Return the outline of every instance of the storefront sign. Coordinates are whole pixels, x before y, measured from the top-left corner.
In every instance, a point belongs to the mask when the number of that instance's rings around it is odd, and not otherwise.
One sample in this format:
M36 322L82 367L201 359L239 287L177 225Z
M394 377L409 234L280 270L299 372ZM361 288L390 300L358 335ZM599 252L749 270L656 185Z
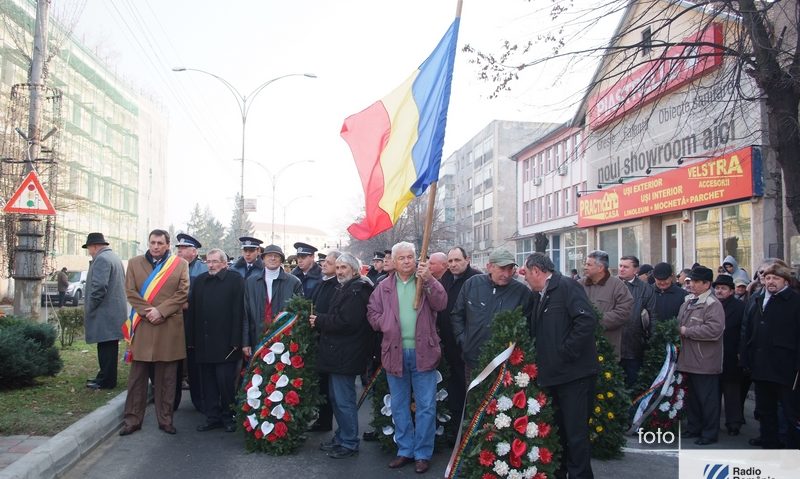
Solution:
M696 208L764 194L761 182L761 153L759 147L746 147L726 155L689 165L644 179L609 188L580 198L578 226L582 228L654 215Z
M595 129L676 89L722 64L721 50L716 46L722 43L722 25L712 24L701 32L683 39L680 43L671 47L658 59L648 63L624 76L611 87L590 98L587 114L587 122L591 128Z

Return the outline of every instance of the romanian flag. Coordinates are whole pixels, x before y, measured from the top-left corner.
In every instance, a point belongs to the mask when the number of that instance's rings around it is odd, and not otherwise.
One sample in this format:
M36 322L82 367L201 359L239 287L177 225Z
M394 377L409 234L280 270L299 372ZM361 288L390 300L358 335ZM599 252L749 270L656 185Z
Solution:
M396 89L364 110L347 118L342 126L341 135L351 149L365 193L366 215L362 222L353 224L347 229L355 239L366 240L392 227L413 198L422 194L430 184L438 180L450 94L457 37L460 19L456 18L431 55Z

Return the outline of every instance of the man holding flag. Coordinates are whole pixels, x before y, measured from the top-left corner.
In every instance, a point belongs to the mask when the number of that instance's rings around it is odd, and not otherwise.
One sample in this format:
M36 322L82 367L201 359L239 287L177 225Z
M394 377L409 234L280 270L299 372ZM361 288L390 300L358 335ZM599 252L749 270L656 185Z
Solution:
M127 299L133 308L129 318L123 326L123 333L128 344L126 359L131 365L127 386L128 392L124 412L124 425L119 434L125 436L141 429L147 397L148 370L152 364L154 371L154 398L157 421L161 430L169 434L175 434L176 430L172 423L173 405L176 383L178 362L186 357L183 315L183 305L187 301L190 281L187 262L169 252L170 238L168 231L157 229L150 232L147 252L129 260L125 283Z

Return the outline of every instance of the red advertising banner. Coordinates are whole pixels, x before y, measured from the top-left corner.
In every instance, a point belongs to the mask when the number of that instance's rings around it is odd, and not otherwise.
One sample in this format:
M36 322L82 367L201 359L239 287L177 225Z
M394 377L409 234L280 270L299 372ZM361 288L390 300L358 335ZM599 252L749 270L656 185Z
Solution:
M722 64L722 53L716 45L721 45L723 32L721 24L713 24L703 31L683 39L680 43L669 48L662 56L624 76L611 87L590 98L587 114L587 122L592 129L597 129L628 112L638 108L686 84Z
M578 226L582 228L679 211L751 197L761 192L755 191L754 174L753 147L747 147L726 155L685 166L648 178L613 187L579 198Z

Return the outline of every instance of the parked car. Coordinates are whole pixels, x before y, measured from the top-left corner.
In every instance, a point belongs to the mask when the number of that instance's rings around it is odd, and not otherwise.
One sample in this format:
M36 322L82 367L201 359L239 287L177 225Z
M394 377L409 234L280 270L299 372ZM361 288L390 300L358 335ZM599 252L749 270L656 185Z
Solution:
M74 306L78 306L84 295L85 286L87 275L87 271L67 271L69 283L65 296L65 302L70 303ZM56 271L49 276L45 281L42 288L42 294L41 298L42 306L49 300L51 305L57 305L58 301L58 297L57 276L58 272Z

